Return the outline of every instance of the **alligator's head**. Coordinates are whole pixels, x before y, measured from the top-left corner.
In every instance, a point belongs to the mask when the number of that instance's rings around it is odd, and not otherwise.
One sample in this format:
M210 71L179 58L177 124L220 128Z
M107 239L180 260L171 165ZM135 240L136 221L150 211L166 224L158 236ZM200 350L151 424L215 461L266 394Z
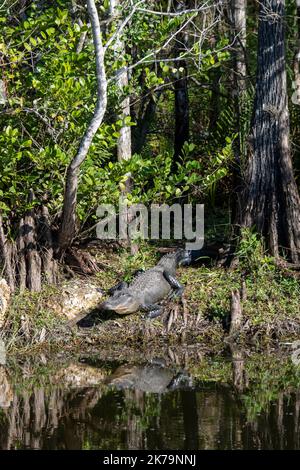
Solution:
M203 256L203 250L201 249L199 250L185 250L185 257L182 263L179 264L186 266L187 266L198 262Z
M190 254L190 252L186 250L182 249L178 249L177 251L164 255L161 259L158 264L158 266L162 266L166 271L173 275L175 275L176 268L180 265L187 265L191 263Z
M185 266L191 264L192 259L191 258L191 250L180 249L179 251L178 249L176 253L177 257L177 261L178 265Z
M122 292L116 296L111 297L106 301L101 304L101 309L106 310L113 311L121 315L124 314L128 314L136 312L139 309L140 305L138 301L134 296L129 293L122 293Z

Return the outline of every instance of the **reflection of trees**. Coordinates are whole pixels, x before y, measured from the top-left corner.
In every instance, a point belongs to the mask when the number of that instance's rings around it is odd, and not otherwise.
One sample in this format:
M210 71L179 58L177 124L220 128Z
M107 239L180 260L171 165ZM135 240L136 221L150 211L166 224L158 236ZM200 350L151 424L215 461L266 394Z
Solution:
M8 449L16 447L27 447L35 449L39 449L47 446L47 442L52 435L57 431L62 421L78 419L85 416L88 411L90 405L98 401L102 393L96 389L82 397L82 391L73 391L69 392L58 388L55 388L48 392L43 388L34 388L32 392L23 392L19 394L15 393L10 407L4 410L4 422L2 421L1 426L0 445L2 449ZM67 436L68 429L66 427L65 442L70 444L70 448L74 448L72 440ZM76 435L74 434L74 438L76 443ZM63 442L61 447L64 447Z
M91 448L114 449L194 449L198 448L213 449L251 448L272 449L288 448L295 449L300 448L300 392L290 392L287 396L282 393L267 409L263 410L250 421L247 417L243 398L248 391L245 370L242 357L238 351L234 351L235 359L232 364L233 381L231 385L203 382L196 391L192 389L180 389L169 391L167 385L167 371L162 371L156 377L156 387L162 387L166 382L164 393L150 393L137 388L140 377L142 386L145 387L145 371L135 367L119 368L106 382L118 383L120 390L112 388L99 379L104 376L94 374L94 381L99 380L99 384L92 386L85 386L81 380L81 386L76 388L68 381L64 388L58 384L57 374L53 381L54 385L46 387L34 387L29 391L14 391L4 368L0 369L0 449L19 448L70 449ZM135 385L128 389L128 382ZM149 374L154 374L153 367Z

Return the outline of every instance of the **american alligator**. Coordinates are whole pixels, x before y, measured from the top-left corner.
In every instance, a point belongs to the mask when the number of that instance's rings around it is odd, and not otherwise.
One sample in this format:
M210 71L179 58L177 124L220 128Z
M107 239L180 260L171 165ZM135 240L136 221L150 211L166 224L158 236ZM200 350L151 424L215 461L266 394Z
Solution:
M105 381L106 384L118 389L133 389L140 390L144 392L157 393L159 394L164 393L178 389L193 389L193 378L184 371L177 372L171 368L160 366L155 364L135 365L126 364L118 367Z
M121 315L133 313L141 310L148 313L147 318L154 318L158 316L162 313L162 307L157 303L169 296L181 296L183 291L183 287L175 277L177 267L182 264L190 264L190 254L186 251L182 249L163 256L156 266L141 273L136 276L130 285L124 282L119 283L118 285L109 291L112 295L105 301L99 305L99 310L104 311L112 311ZM74 324L83 319L83 314L71 321Z

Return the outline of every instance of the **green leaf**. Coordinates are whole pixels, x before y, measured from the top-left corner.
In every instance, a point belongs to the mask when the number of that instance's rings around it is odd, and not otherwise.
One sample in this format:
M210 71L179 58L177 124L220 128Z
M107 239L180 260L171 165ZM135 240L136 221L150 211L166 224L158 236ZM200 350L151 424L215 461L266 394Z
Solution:
M46 31L49 37L55 34L55 28L51 27L46 30Z
M29 39L32 45L35 46L37 45L37 43L36 39L32 38L34 37L29 37L31 38Z
M22 143L23 148L24 147L31 147L32 145L32 140L30 139L25 141Z

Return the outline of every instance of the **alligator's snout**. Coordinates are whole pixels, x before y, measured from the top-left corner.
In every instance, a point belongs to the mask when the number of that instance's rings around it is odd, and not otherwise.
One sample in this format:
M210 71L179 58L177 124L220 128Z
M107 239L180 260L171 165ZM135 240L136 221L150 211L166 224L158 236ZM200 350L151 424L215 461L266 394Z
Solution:
M139 307L139 305L130 294L119 295L116 299L113 298L103 302L102 306L103 310L108 310L113 311L119 314L128 314L133 313L137 311Z

